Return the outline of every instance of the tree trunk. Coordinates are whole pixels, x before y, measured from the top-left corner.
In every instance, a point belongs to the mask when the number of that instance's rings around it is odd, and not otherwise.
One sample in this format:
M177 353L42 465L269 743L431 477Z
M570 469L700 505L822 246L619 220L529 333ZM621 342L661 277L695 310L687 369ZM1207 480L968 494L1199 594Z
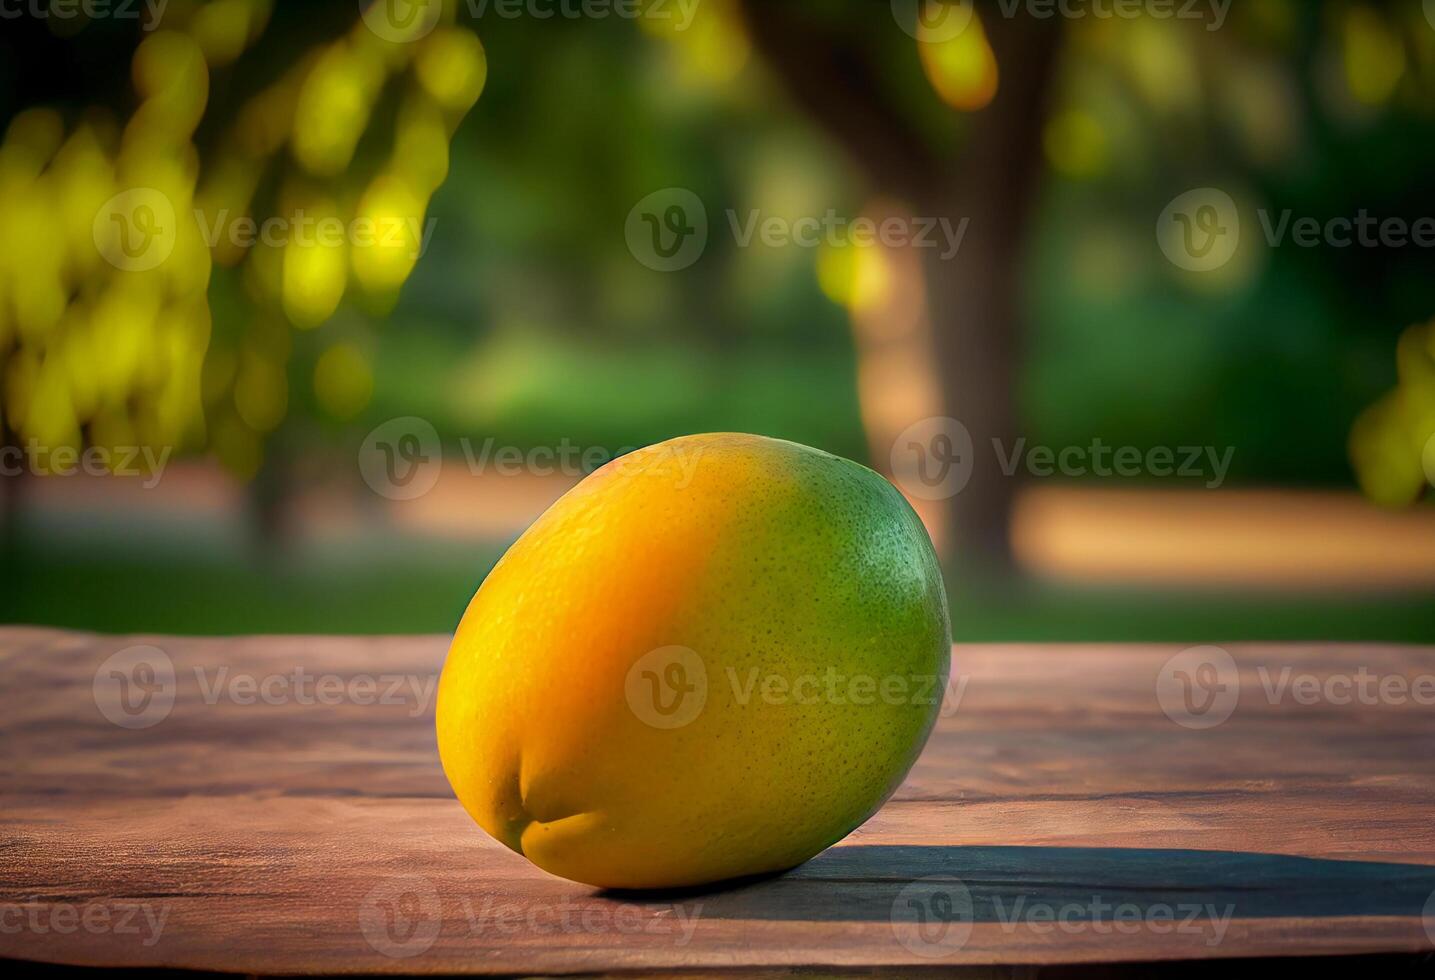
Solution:
M971 115L966 144L952 159L938 152L910 122L906 106L892 102L879 55L883 49L870 30L827 31L798 18L780 4L750 0L743 7L755 45L796 102L851 156L878 191L901 196L919 218L969 219L958 256L943 261L940 248L925 250L924 261L932 351L946 414L967 428L973 443L971 478L946 504L944 552L959 572L1004 580L1012 573L1011 522L1018 480L1003 473L994 442L1009 454L1021 428L1016 405L1022 310L1019 276L1042 163L1041 139L1049 90L1062 33L1060 18L988 16L982 20L1000 72L997 94L989 105Z
M960 257L947 261L931 256L924 265L934 351L945 414L964 426L971 439L973 459L960 462L971 467L967 484L946 502L945 553L956 572L1004 577L1014 569L1010 530L1018 477L1003 472L996 446L1008 453L1019 429L1016 401L1018 312L1011 283L1017 275L1017 256L993 252L972 242L970 253L965 242Z
M970 140L960 165L938 183L923 203L931 215L970 220L958 256L945 262L930 249L925 267L935 350L947 414L962 423L971 435L974 455L971 477L963 491L950 499L947 526L953 538L949 549L962 571L1004 574L1014 570L1011 542L1012 516L1021 473L1002 470L1023 428L1018 406L1024 311L1021 273L1043 166L1042 135L1060 36L1058 27L1031 17L992 17L986 29L1001 73L997 95L975 118Z

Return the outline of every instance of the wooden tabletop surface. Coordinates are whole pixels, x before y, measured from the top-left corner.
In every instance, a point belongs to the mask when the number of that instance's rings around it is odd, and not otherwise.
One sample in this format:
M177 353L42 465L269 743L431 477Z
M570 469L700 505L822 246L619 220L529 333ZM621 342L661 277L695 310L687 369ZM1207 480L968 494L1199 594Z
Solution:
M0 958L77 964L265 973L588 973L1067 964L1338 953L1429 953L1435 934L1435 647L1231 644L1220 650L1154 646L957 646L951 695L926 753L895 799L848 839L789 874L728 889L650 895L605 893L546 875L484 835L454 801L437 762L431 699L446 637L110 637L34 628L1 628L0 781Z

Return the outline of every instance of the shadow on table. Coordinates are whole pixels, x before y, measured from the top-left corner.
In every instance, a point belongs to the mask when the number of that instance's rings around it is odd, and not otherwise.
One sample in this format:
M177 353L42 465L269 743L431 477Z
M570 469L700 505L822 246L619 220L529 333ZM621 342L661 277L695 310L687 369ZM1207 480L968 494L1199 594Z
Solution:
M957 916L974 922L1055 921L1066 923L1117 921L1124 915L1148 922L1169 912L1174 921L1243 918L1370 916L1420 917L1429 900L1435 917L1435 866L1322 859L1274 854L1176 849L893 845L853 845L833 848L786 874L736 882L714 888L662 893L665 897L702 902L703 917L816 921L889 921L907 913ZM601 894L627 900L654 901L657 894L609 891Z

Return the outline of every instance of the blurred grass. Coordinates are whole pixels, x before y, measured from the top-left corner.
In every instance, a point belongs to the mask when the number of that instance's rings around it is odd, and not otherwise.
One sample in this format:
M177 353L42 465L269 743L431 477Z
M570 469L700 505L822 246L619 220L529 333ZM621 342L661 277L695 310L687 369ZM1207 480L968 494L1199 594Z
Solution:
M453 629L473 592L502 550L495 545L411 561L275 562L271 568L254 561L225 559L201 564L177 558L142 560L39 549L22 541L0 555L9 567L24 569L0 596L0 622L51 625L113 633L144 632L210 635L248 633L446 633ZM964 642L1107 642L1140 641L1190 643L1241 641L1382 642L1435 642L1435 605L1424 594L1355 596L1141 592L1034 585L999 592L952 583L953 637Z

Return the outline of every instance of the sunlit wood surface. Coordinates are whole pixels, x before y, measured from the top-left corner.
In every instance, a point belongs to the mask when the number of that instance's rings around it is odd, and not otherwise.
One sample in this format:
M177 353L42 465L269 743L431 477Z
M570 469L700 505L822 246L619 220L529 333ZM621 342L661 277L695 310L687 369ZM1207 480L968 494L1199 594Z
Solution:
M429 690L446 650L446 638L106 637L32 628L0 629L0 740L1 957L89 965L192 968L245 973L547 973L814 968L916 968L1425 951L1435 946L1435 709L1414 697L1435 692L1435 647L1232 645L1240 690L1226 722L1200 731L1176 724L1157 701L1158 681L1176 646L958 646L952 699L920 763L892 802L848 839L790 874L734 888L660 895L611 895L546 875L483 835L452 798L436 758ZM109 656L136 643L158 646L175 665L174 706L151 728L121 729L100 714L94 684ZM971 905L918 931L910 911L958 889ZM1308 676L1338 696L1306 704L1267 688ZM1341 677L1383 679L1388 695L1338 704ZM297 670L344 691L333 704L291 695ZM286 678L248 705L237 677ZM1114 928L1118 907L1135 927Z

